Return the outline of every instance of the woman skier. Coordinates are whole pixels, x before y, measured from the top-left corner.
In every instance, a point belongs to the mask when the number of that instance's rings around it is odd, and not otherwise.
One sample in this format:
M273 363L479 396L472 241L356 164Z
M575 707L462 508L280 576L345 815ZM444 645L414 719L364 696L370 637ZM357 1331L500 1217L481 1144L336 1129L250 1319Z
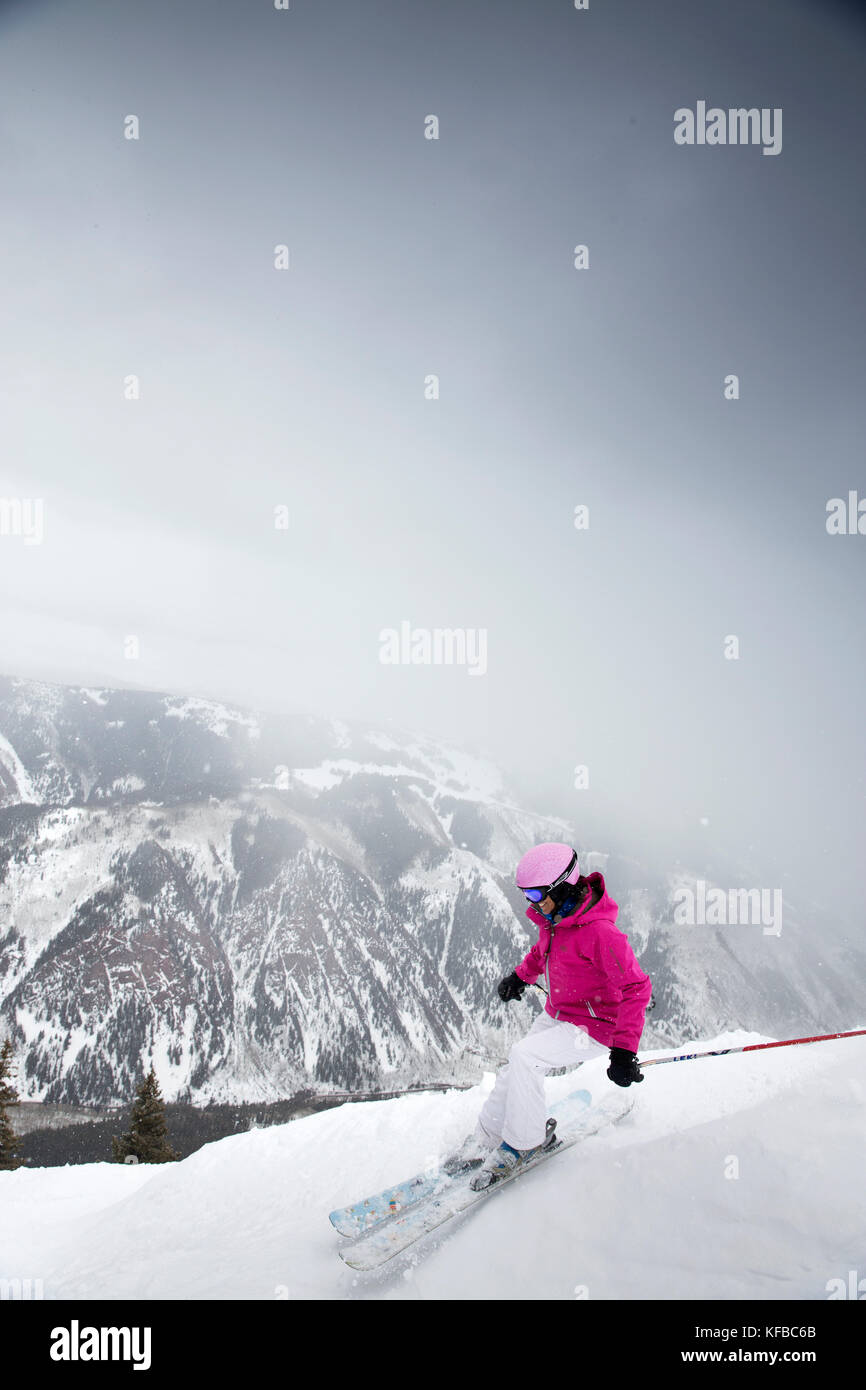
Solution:
M651 981L641 969L625 935L615 927L619 906L608 896L601 873L580 874L576 851L563 843L543 843L526 852L516 870L516 882L528 900L527 917L541 929L538 940L515 970L497 986L502 1000L520 999L526 987L543 976L548 1002L526 1036L509 1050L509 1058L479 1116L474 1139L491 1151L471 1183L475 1189L485 1187L537 1152L545 1144L546 1118L544 1076L551 1069L577 1064L609 1052L608 1078L621 1087L644 1081L636 1055L652 990Z

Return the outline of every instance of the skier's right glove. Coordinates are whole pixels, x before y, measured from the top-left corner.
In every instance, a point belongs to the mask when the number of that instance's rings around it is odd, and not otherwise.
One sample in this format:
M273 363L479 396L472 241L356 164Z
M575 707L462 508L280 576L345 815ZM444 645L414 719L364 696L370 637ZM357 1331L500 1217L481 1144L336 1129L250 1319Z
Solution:
M617 1085L626 1087L634 1083L640 1083L645 1079L638 1063L636 1054L625 1049L613 1047L610 1051L610 1065L607 1071L607 1076Z
M498 992L501 999L506 1002L513 999L520 999L527 986L525 981L520 978L515 971L510 975L501 981L498 987Z

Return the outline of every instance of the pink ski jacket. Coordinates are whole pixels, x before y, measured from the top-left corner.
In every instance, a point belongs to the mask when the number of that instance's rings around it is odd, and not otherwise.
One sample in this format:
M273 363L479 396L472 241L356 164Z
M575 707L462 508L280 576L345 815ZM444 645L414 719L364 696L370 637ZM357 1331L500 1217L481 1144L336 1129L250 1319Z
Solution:
M637 1051L652 990L650 978L642 971L624 933L615 927L619 907L606 892L603 876L595 871L586 878L592 891L574 913L552 924L532 906L525 915L541 928L538 940L517 968L516 974L529 985L542 977L549 995L544 1010L552 1017L577 1024L602 1045Z

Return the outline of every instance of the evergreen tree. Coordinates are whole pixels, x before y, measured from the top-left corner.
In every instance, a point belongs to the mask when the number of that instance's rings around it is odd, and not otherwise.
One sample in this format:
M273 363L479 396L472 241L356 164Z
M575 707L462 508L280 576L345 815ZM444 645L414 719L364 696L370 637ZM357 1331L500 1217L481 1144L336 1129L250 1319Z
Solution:
M0 1170L16 1169L23 1161L17 1154L23 1138L16 1134L7 1113L7 1107L19 1104L19 1097L10 1079L14 1070L13 1050L11 1039L7 1038L0 1049Z
M150 1071L139 1086L131 1113L129 1130L119 1138L112 1137L113 1161L124 1162L128 1155L134 1155L139 1162L158 1163L178 1160L179 1156L168 1143L165 1106L154 1070L152 1065Z

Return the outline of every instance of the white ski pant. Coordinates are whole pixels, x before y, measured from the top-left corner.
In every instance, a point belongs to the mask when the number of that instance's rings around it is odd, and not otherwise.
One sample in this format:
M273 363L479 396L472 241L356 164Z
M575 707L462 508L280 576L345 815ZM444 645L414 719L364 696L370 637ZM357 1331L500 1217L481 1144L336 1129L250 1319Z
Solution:
M508 1063L499 1072L493 1089L479 1115L476 1134L486 1144L494 1148L504 1141L516 1149L528 1149L543 1143L547 1118L543 1078L550 1069L574 1065L607 1053L609 1049L592 1039L584 1029L570 1022L555 1019L543 1012L538 1016L528 1034L510 1048Z

